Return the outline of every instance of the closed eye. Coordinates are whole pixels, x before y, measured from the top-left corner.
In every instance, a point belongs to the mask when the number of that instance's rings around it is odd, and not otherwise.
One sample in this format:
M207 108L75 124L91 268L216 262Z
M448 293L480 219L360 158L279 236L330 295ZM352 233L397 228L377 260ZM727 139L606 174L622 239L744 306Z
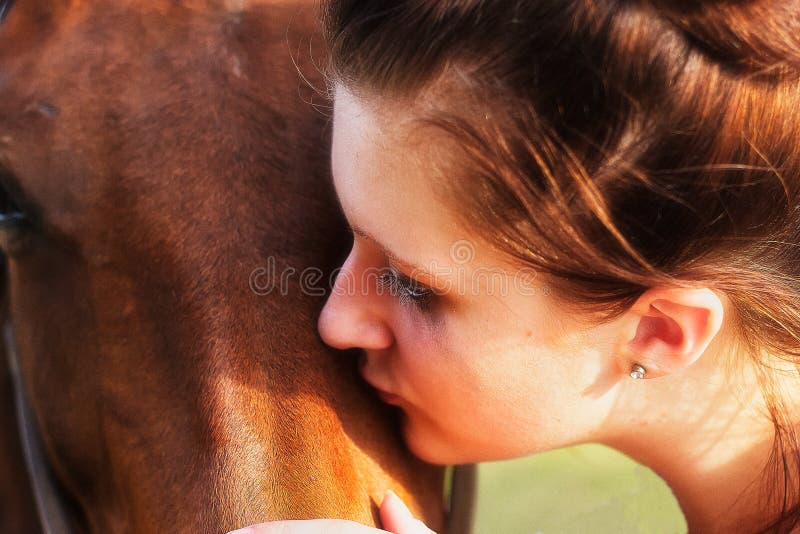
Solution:
M418 282L406 276L395 269L390 267L383 271L378 278L378 285L379 289L387 288L391 295L399 299L400 303L404 305L411 305L420 310L424 311L430 308L431 302L434 296L434 291Z

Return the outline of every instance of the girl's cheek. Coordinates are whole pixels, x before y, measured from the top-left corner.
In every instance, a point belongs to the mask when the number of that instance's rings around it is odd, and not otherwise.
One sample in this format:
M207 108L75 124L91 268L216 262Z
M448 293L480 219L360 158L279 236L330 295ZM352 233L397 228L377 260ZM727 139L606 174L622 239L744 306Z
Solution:
M435 320L414 312L403 313L401 318L395 322L395 332L397 367L409 374L429 374L453 358L447 357L450 348L446 316Z
M392 365L397 370L405 374L414 375L419 370L425 367L427 362L429 362L429 346L419 335L413 332L401 332L396 339L397 346L394 355L394 361Z

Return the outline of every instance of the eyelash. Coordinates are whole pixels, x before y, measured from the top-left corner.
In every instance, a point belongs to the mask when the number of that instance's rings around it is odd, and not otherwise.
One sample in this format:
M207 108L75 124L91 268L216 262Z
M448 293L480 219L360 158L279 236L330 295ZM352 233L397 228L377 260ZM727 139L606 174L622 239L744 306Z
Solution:
M402 305L412 305L416 308L422 310L427 310L430 306L434 291L428 288L400 273L394 269L390 268L380 274L378 278L378 284L379 288L388 288L391 295L396 296Z

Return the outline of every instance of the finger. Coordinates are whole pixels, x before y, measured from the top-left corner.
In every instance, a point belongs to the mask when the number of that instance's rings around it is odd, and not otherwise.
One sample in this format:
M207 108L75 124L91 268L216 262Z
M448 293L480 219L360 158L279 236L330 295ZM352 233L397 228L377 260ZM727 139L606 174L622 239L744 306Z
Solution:
M229 534L341 534L387 534L385 530L381 530L366 526L352 521L342 520L321 519L319 520L296 520L276 521L258 524L228 533Z
M397 534L436 534L431 530L420 520L415 518L402 500L392 491L388 490L381 505L380 512L380 516L382 527L390 532Z

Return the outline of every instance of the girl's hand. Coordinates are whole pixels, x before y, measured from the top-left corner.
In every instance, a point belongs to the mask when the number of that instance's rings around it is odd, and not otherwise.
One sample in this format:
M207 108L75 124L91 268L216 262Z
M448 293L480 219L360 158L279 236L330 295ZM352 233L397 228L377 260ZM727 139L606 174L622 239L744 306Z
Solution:
M391 490L387 490L381 505L379 513L382 526L385 530L397 534L437 534L430 529L420 520L415 518L402 500Z
M230 534L317 534L321 533L330 534L374 534L390 532L396 534L435 534L432 530L428 529L422 522L414 517L400 498L389 489L386 494L380 508L380 520L385 530L380 530L350 521L330 519L289 521L278 521L259 524L229 533Z

